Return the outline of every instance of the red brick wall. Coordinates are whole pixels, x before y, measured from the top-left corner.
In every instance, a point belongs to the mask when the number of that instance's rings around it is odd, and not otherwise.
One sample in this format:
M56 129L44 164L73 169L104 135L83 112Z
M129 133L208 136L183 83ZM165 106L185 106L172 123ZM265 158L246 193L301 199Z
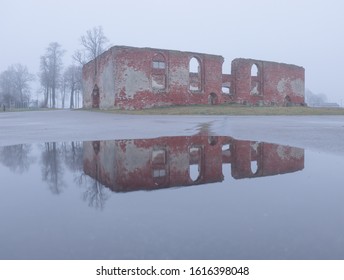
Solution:
M233 94L234 101L241 103L246 103L254 105L286 105L286 97L289 96L291 103L298 104L304 103L304 84L305 80L304 73L304 68L297 66L288 64L255 60L251 59L243 59L239 58L232 61ZM258 68L258 76L251 77L251 69L252 65L256 65ZM253 89L256 84L257 86L258 92Z
M304 169L304 150L300 148L286 146L268 143L248 141L234 140L232 147L232 163L231 167L232 171L232 176L236 179L257 177L268 176L298 171Z
M156 106L193 104L208 104L210 92L217 94L217 102L221 104L222 100L221 90L222 68L223 58L220 56L183 52L145 48L114 47L115 79L115 106L120 108L127 109L146 108ZM193 56L197 58L201 66L199 77L195 77L197 74L189 76L189 62ZM165 58L165 69L154 69L152 65L155 55ZM200 91L191 91L189 87L191 81L197 82L198 78ZM163 80L165 78L165 89L154 88L154 82Z
M92 93L96 84L99 89L99 108L105 108L138 109L159 106L201 104L241 103L253 105L277 105L300 104L304 103L304 68L293 65L249 59L236 59L232 61L232 74L222 74L222 65L224 60L222 56L197 53L147 48L140 48L115 46L97 58L97 73L95 77L95 61L90 62L83 67L84 97L84 108L92 108ZM200 64L200 73L189 73L189 63L192 58L196 58ZM251 68L253 64L259 68L259 76L251 77ZM157 68L153 65L156 60L163 61L165 68ZM222 93L222 86L230 86L230 93ZM200 90L190 90L190 83L193 88L197 88Z
M149 190L153 189L221 182L227 176L232 175L235 179L275 175L302 170L304 166L304 153L303 149L273 144L238 140L224 136L207 136L197 135L193 136L164 137L148 139L84 142L84 169L85 173L96 179L104 185L117 192L122 192L138 190ZM192 178L190 172L190 165L199 169L198 178ZM223 175L222 168L223 163L231 163L231 170L225 170ZM258 170L252 170L252 162L256 162ZM225 144L229 144L229 150L223 149Z

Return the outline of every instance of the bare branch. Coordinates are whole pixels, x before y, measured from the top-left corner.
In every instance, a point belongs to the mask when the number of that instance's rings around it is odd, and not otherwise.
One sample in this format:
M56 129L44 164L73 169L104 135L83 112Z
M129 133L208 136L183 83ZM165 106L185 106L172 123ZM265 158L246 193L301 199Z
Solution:
M81 36L80 41L82 46L83 46L86 53L86 57L90 60L93 60L103 52L104 52L105 46L105 45L108 41L107 37L104 34L102 26L97 26L99 27L93 27L93 29L89 30L86 31L86 35Z

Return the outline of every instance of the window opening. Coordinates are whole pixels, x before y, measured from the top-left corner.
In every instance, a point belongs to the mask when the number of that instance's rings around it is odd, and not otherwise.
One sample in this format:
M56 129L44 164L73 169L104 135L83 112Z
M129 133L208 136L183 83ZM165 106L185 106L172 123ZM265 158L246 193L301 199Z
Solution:
M226 94L230 94L230 86L222 86L222 93Z
M200 178L201 174L201 148L199 147L190 147L189 152L189 175L190 177L193 182L197 181Z
M166 67L166 65L164 61L153 61L153 68L158 69L165 69Z
M189 90L193 92L200 92L201 90L201 67L200 63L198 59L194 57L192 57L189 62Z
M194 57L192 57L189 64L189 72L192 73L199 73L200 71L200 64L198 60L199 59L197 59Z
M153 177L156 178L165 177L166 175L166 170L164 169L153 169Z
M258 164L257 160L254 160L253 162L252 160L250 165L252 174L256 174L258 170Z
M258 76L258 68L256 64L253 64L251 68L251 76Z

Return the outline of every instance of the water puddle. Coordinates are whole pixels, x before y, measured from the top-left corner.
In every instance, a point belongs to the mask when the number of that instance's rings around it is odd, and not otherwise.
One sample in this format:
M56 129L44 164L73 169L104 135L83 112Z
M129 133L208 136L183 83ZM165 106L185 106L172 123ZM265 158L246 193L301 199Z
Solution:
M344 217L343 158L284 145L235 139L229 136L194 135L190 136L162 137L151 139L125 139L121 140L28 144L0 147L0 221L0 259L344 259Z

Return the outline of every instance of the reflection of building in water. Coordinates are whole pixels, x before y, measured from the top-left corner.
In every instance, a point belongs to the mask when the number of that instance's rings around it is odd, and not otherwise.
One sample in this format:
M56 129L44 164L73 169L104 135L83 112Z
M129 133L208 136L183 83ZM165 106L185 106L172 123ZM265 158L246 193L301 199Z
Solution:
M145 190L219 182L223 181L225 175L231 173L235 179L256 177L273 175L298 171L304 169L304 150L299 148L259 142L236 140L227 136L204 136L197 135L193 136L164 137L149 139L102 141L84 142L84 172L115 192L121 192L139 190ZM222 165L226 163L231 163L231 170L225 170L223 175Z

